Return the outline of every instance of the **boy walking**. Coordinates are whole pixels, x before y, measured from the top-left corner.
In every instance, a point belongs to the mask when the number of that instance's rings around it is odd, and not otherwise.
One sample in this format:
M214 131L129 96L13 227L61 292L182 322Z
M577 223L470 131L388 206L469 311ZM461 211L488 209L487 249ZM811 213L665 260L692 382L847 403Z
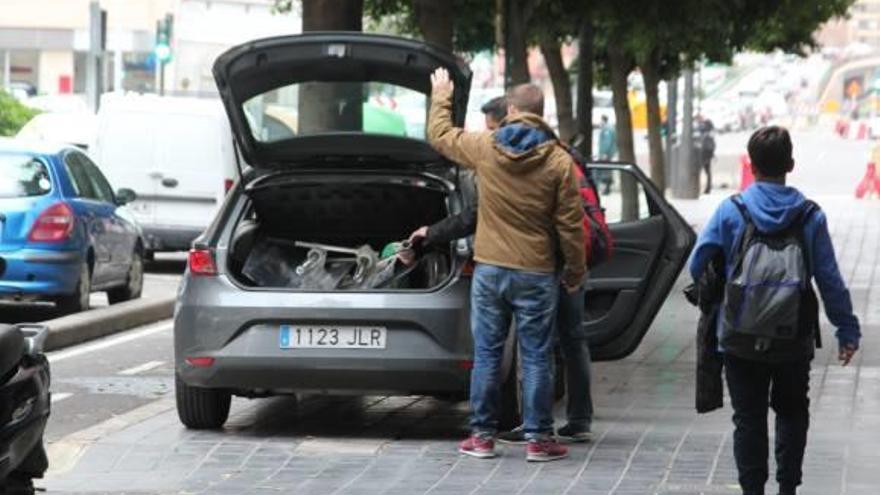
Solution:
M847 366L858 348L860 337L859 323L853 312L850 295L840 275L825 216L821 210L794 188L786 186L786 176L793 170L792 145L787 129L773 126L760 129L750 137L748 148L756 183L744 192L722 203L701 234L689 267L695 280L700 278L712 258L722 252L726 265L725 298L719 313L718 330L719 349L724 355L725 374L734 412L734 451L741 487L745 495L763 495L768 477L768 441L767 420L768 406L776 412L776 477L781 495L794 495L802 480L802 466L809 423L809 371L818 337L818 304L811 284L815 278L830 321L836 327L840 361Z

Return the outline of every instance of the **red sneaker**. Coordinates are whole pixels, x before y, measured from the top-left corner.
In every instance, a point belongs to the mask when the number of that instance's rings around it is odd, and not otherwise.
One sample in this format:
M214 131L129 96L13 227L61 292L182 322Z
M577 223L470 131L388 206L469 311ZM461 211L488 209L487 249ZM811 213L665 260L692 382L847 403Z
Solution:
M526 449L527 457L527 461L532 462L546 462L566 458L568 455L568 448L554 440L546 439L547 440L531 441L529 442Z
M496 457L496 453L494 449L494 439L473 435L459 444L459 452L463 454L478 458L491 458Z

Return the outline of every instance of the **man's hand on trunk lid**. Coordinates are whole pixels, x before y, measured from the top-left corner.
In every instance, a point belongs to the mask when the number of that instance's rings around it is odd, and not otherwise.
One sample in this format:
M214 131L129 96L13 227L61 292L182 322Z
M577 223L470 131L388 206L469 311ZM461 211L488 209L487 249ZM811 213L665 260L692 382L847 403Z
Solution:
M454 88L454 84L450 79L448 71L445 68L441 67L435 70L431 76L432 92L432 97L439 95L451 93Z

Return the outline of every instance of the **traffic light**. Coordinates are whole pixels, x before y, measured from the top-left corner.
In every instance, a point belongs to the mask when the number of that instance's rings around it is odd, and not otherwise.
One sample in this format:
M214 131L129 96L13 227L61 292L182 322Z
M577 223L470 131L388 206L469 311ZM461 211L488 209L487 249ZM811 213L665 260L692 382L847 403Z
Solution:
M165 18L157 21L156 36L156 41L154 49L154 53L156 58L160 63L164 64L170 61L172 57L171 40L173 29L173 14L166 14Z

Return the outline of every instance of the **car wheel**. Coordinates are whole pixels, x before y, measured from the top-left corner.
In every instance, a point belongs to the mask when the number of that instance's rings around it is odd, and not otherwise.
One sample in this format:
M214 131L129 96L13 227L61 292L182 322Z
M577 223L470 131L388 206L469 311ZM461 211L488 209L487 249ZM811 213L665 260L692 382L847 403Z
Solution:
M522 393L518 350L518 346L514 340L512 346L508 352L512 353L509 369L506 374L502 377L501 394L501 405L499 417L499 427L500 431L509 431L521 425L522 424L521 407L521 391Z
M36 492L31 477L20 477L14 474L10 474L5 480L0 480L0 495L34 495Z
M513 360L509 370L503 380L501 387L501 408L499 418L499 430L508 431L522 424L522 386L521 365L518 353L518 346L514 345L511 351ZM564 367L561 354L558 347L554 351L553 373L554 381L554 403L564 398L565 394L565 382Z
M91 282L91 272L88 263L82 262L80 269L80 274L73 294L58 297L55 302L58 310L65 314L70 314L88 310L90 306Z
M135 252L130 266L125 285L107 291L108 300L110 304L114 304L139 298L142 292L144 277L144 264L142 256L139 252Z
M196 387L187 385L176 374L175 378L176 402L179 419L186 427L193 429L220 429L228 418L231 404L231 393L225 390Z

